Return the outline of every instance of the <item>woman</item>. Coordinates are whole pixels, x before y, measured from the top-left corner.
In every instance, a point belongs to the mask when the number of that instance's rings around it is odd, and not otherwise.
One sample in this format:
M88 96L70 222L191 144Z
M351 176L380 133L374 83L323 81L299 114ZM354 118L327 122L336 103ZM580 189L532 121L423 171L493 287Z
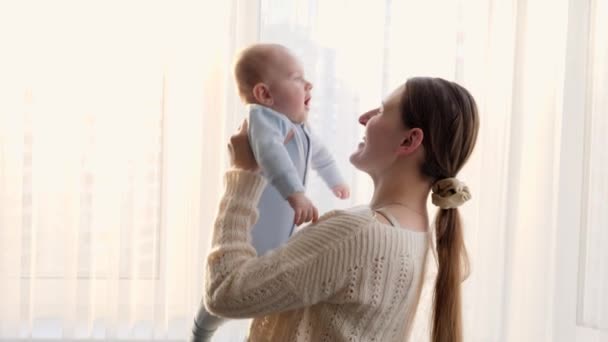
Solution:
M409 334L419 297L429 242L429 216L426 209L427 197L432 190L432 202L439 207L435 222L438 271L434 299L432 341L462 341L460 284L466 273L467 263L459 214L456 208L470 198L469 190L455 178L473 150L479 126L476 104L471 95L459 85L438 78L413 78L394 91L381 106L362 115L358 120L365 128L365 137L350 158L352 165L372 176L374 191L369 206L327 213L315 223L298 233L285 245L263 256L257 256L249 241L249 229L256 221L256 204L265 185L247 142L245 122L229 144L233 169L225 174L226 190L221 202L212 237L212 248L208 258L205 303L211 312L221 316L237 318L254 317L249 336L250 341L403 341Z

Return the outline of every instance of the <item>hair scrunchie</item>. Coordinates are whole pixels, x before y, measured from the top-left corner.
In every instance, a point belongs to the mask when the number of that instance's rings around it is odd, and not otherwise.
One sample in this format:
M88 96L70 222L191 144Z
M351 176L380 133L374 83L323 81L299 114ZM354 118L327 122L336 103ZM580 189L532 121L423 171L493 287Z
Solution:
M447 178L436 181L432 187L432 203L442 209L450 209L458 207L470 199L471 195L467 186L456 178Z

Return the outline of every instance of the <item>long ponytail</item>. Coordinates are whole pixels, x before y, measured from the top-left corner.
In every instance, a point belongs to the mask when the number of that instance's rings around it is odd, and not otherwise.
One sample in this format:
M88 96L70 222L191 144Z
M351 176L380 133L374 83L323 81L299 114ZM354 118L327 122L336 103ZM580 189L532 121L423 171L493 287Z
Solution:
M407 128L420 127L424 133L423 145L425 153L425 159L421 166L422 173L438 184L443 180L450 184L456 182L458 190L461 185L454 178L469 158L475 145L479 128L479 118L475 101L469 92L458 84L437 78L412 78L406 82L401 105L403 125ZM469 264L464 242L463 229L457 206L466 200L458 196L464 196L460 191L449 188L441 191L440 197L449 197L441 200L442 204L437 204L440 208L435 220L438 272L434 292L431 337L431 342L463 342L461 298L461 284L469 272ZM452 200L460 203L453 205ZM445 185L439 184L440 188Z
M436 218L436 245L438 261L438 272L434 290L432 324L432 342L463 342L461 303L461 284L469 270L468 257L464 243L463 230L458 209L453 209L439 209Z

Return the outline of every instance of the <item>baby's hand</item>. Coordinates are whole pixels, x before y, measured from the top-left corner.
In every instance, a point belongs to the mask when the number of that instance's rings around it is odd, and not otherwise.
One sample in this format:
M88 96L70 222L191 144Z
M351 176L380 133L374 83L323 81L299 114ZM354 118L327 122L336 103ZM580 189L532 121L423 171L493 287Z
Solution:
M350 197L350 190L347 184L341 184L332 188L332 190L335 196L341 199L346 199Z
M303 192L296 192L288 197L287 199L290 205L294 210L295 214L294 219L294 223L298 226L303 223L312 221L314 224L318 219L318 210L306 196Z

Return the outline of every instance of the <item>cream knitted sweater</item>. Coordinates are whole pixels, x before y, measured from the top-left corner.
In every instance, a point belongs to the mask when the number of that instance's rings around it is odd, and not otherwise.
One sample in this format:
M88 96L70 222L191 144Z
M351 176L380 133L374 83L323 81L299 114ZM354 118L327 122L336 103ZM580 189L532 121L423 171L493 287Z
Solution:
M236 318L255 317L250 328L249 341L371 341L382 342L407 340L420 292L428 242L428 234L390 226L377 221L368 207L326 213L316 224L299 231L283 246L262 256L257 256L255 250L250 244L249 228L256 222L257 212L256 205L266 183L263 177L246 171L229 171L225 177L226 188L215 223L212 240L212 248L208 256L204 300L209 311L220 316Z

